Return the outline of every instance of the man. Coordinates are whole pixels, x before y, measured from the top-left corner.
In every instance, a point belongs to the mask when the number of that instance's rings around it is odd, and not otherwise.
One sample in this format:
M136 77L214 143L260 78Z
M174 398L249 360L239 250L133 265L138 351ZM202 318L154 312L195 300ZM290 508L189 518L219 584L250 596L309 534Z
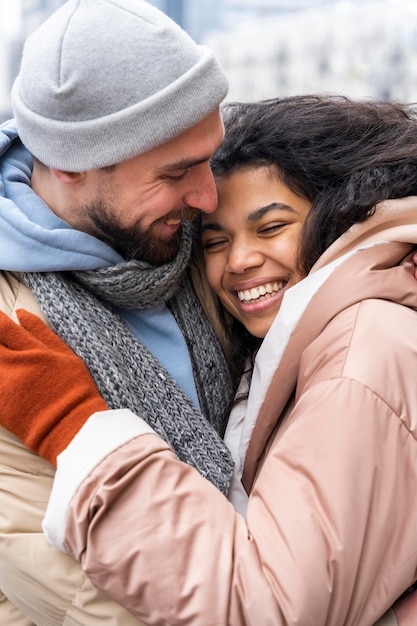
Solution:
M196 44L166 16L142 0L69 0L26 41L19 75L12 90L14 120L1 127L0 268L0 309L16 320L15 310L22 308L36 313L84 360L110 407L127 406L138 413L171 445L180 459L193 465L225 493L232 473L231 458L223 443L224 413L233 392L225 357L198 300L188 272L191 244L190 220L200 211L212 212L218 200L208 161L224 136L218 107L228 91L226 77L210 50ZM137 620L93 588L77 563L48 545L40 529L54 474L52 465L28 451L9 433L1 428L0 519L0 624L27 626L138 624ZM28 394L42 393L42 389L30 388Z

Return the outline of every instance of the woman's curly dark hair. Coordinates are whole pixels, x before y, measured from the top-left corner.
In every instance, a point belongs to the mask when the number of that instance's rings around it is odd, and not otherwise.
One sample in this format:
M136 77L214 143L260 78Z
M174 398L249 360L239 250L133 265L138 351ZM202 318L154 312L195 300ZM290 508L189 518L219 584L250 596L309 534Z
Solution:
M412 105L374 101L355 101L343 96L302 95L250 103L231 103L224 105L222 110L226 137L210 162L215 178L228 177L236 171L261 166L269 167L293 192L309 200L312 205L304 224L299 244L298 261L300 272L306 275L323 252L354 223L365 221L374 212L377 203L388 198L397 198L417 194L417 111ZM230 361L237 380L250 358L252 362L260 341L250 335L240 323L224 311L225 321L231 346Z
M211 166L216 177L226 177L239 169L268 165L276 170L277 175L292 191L309 200L312 204L303 228L298 254L300 270L306 274L325 250L354 223L365 221L375 210L375 205L382 200L417 194L417 110L411 105L373 101L355 101L343 96L302 95L251 103L230 103L223 107L225 130L224 141L212 159Z

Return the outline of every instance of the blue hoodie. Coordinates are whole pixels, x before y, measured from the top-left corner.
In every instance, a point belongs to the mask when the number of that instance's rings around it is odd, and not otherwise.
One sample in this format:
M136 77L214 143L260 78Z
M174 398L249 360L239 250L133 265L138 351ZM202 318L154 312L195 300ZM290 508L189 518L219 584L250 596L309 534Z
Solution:
M124 260L117 252L103 242L83 232L76 230L53 213L49 207L31 190L30 183L33 161L31 156L19 139L14 121L10 120L0 127L0 270L24 272L87 270L109 267ZM119 312L136 338L147 347L162 364L194 403L199 407L189 354L184 338L172 315L164 304L151 309Z

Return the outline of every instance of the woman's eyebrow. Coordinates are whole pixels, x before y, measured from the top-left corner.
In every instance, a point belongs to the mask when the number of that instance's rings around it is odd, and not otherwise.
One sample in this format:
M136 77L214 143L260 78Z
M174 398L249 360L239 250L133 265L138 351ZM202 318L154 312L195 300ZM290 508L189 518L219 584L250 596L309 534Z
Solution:
M284 203L274 202L259 208L248 214L248 221L255 221L261 218L267 213L272 210L284 210L288 212L297 213L291 206Z
M284 203L277 202L273 202L265 206L261 207L248 214L247 220L251 222L257 221L259 219L264 215L270 211L275 210L284 210L291 213L295 214L296 212L294 208ZM207 230L214 231L220 231L224 229L219 222L202 222L200 230L201 233Z
M214 231L219 231L223 230L221 226L218 222L206 222L201 224L200 233L201 233L207 230Z

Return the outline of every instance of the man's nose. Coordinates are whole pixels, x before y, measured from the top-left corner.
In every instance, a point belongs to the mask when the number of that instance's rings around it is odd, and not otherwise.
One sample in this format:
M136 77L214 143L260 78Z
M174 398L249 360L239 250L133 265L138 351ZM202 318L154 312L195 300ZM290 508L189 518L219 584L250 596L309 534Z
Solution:
M207 214L214 212L217 208L218 200L216 185L209 163L203 163L193 168L192 175L190 178L190 188L185 194L184 199L187 206L195 208Z

